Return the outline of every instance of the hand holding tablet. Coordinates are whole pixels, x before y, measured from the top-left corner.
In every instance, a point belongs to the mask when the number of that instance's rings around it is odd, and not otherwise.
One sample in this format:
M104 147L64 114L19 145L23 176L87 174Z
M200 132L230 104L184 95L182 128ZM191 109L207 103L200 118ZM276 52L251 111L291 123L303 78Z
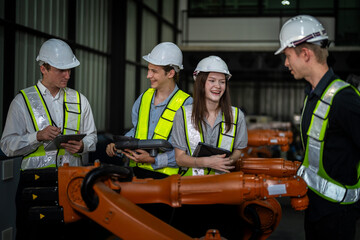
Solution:
M226 154L226 157L229 157L231 154L231 152L225 149L214 147L209 144L201 142L199 142L195 150L192 155L194 157L204 157L209 156L222 154Z
M86 135L87 134L70 134L68 135L59 135L48 144L46 145L44 149L47 151L57 150L58 149L62 148L61 145L61 143L66 143L71 140L79 141L83 139Z

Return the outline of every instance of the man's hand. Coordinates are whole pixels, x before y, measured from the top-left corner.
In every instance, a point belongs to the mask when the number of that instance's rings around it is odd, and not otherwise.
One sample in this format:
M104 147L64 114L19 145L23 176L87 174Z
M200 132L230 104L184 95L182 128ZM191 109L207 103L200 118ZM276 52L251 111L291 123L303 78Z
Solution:
M146 151L141 149L137 149L134 151L127 149L121 152L126 155L129 159L131 159L136 162L139 163L155 163L155 158L150 156L150 154Z
M84 145L82 140L78 141L72 140L70 140L66 143L61 143L61 146L67 151L73 154L78 153L84 152L83 151Z
M57 127L48 125L45 129L44 127L44 129L37 132L37 139L39 142L44 141L48 141L52 140L61 133L61 129Z
M106 152L108 156L112 157L116 156L118 151L119 151L121 150L117 150L115 147L115 143L111 143L109 144L108 144L106 148Z

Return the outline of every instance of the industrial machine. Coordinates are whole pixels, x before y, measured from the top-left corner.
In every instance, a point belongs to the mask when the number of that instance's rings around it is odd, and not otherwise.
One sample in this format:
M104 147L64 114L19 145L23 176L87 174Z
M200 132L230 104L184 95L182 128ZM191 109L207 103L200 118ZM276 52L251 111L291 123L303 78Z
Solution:
M31 170L23 173L38 187L28 187L23 190L24 196L28 201L39 202L58 197L57 206L40 206L36 204L29 208L29 214L31 219L41 222L51 221L55 218L62 218L65 223L75 222L83 218L89 218L110 231L116 236L122 239L194 239L152 215L141 208L136 204L159 203L166 204L174 208L179 208L185 205L229 204L238 206L239 216L245 220L250 226L257 225L256 237L252 227L245 229L244 239L265 239L275 230L281 219L281 207L275 198L282 197L290 197L292 206L296 210L303 210L307 208L308 203L306 182L295 174L301 163L277 159L245 158L239 160L236 165L236 171L227 174L202 176L187 176L173 175L163 179L138 179L133 176L130 168L111 165L103 165L97 160L93 166L75 167L65 165L56 169L49 169ZM221 233L215 229L209 229L201 239L221 239ZM42 187L41 181L48 181L50 174L57 184L57 188ZM149 148L149 142L137 142L137 147L144 143L152 153L157 153L162 143L156 142L156 150ZM246 210L250 207L256 214L256 218Z
M293 140L293 133L290 131L279 130L273 129L249 129L248 132L248 146L243 151L243 158L252 157L272 158L272 153L269 146L279 146L282 152L287 152L289 149L289 147Z

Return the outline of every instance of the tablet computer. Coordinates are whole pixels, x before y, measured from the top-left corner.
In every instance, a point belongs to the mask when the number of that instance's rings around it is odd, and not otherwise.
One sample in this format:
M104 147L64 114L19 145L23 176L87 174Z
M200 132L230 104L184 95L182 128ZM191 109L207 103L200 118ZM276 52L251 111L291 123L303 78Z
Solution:
M114 136L115 146L116 149L125 150L123 149L128 149L132 150L137 149L142 149L146 150L157 149L163 151L173 150L173 146L166 140L162 139L151 139L141 140L136 138L124 136L118 136Z
M66 143L70 140L80 141L81 140L87 135L85 134L71 134L67 135L59 135L47 144L44 148L47 151L56 150L63 147L60 146L61 143Z
M232 153L228 150L220 148L214 147L209 144L201 142L199 142L192 156L195 157L202 157L216 155L222 154L226 154L226 157L229 157L231 154Z
M148 151L152 157L156 157L159 151L165 152L173 149L173 147L167 140L161 139L153 139L141 140L136 138L124 136L114 136L115 146L116 149L124 150L127 149L134 150L138 149L142 149Z

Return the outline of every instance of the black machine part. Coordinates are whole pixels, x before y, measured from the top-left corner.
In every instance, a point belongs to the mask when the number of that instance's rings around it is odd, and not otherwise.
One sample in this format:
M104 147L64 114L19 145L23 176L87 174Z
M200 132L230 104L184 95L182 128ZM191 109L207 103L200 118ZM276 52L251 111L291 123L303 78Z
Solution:
M149 152L150 156L155 157L156 157L159 151L165 152L173 149L173 147L167 140L161 139L155 139L141 140L136 138L124 136L114 136L115 145L116 149L123 150L128 149L132 150L141 149L145 150Z
M132 170L128 167L124 167L113 165L103 165L99 167L92 169L85 177L82 184L81 189L81 194L83 199L90 211L94 211L97 208L99 201L98 197L94 194L93 186L98 180L104 177L106 178L111 177L117 177L119 181L128 182L132 180L133 174Z

